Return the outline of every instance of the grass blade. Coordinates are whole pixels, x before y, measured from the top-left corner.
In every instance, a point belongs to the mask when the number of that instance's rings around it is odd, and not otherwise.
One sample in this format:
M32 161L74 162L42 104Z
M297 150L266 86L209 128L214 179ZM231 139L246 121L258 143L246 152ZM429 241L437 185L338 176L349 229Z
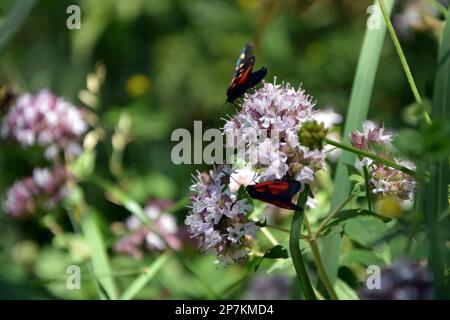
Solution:
M170 256L168 253L164 253L164 254L158 257L148 268L145 272L136 278L133 282L124 292L120 298L122 300L129 300L133 298L141 289L145 287L148 283L157 273L164 265L168 260Z
M36 3L36 0L21 0L15 2L0 28L0 55L7 45L9 41L20 28L23 23L31 12L33 8Z
M158 235L164 243L165 239L155 227L153 222L148 217L140 204L110 182L100 177L94 175L89 179L94 183L115 197L117 201L127 209L131 213L137 216L141 222L149 227L151 231ZM216 299L220 298L215 293L210 284L203 280L203 277L196 272L189 261L180 253L174 250L166 243L167 248L171 251L187 272L193 276L206 290L210 298ZM185 203L186 199L181 199L179 203ZM177 208L181 205L175 203L174 207Z
M80 223L83 234L92 254L91 259L93 270L95 275L102 275L102 277L96 277L99 285L106 293L110 299L117 299L117 288L113 279L112 273L102 235L97 223L95 220L95 212L91 210L82 215Z
M385 5L384 0L379 0L380 7L386 23L390 35L393 42L403 68L412 92L416 101L418 105L423 105L422 99L420 95L405 56L402 48L399 41L392 23L391 24L390 18ZM424 108L423 115L425 120L427 124L431 124L431 120L426 110Z
M429 167L431 174L430 184L425 186L425 192L424 211L430 247L429 254L429 259L434 281L435 297L439 299L450 299L449 279L445 275L446 258L447 254L445 244L445 232L449 231L445 229L445 225L439 221L439 215L446 210L448 210L448 188L450 173L448 159L441 160L443 161L431 163ZM444 30L439 52L438 64L436 76L432 112L432 120L445 119L450 120L450 23L446 23Z
M343 134L344 142L348 142L350 132L361 128L363 122L367 117L370 102L376 74L386 31L386 25L384 21L380 21L379 28L367 29L360 54L355 77L352 90ZM350 182L347 177L347 169L345 164L353 164L356 158L354 154L346 151L343 151L338 164L335 177L335 190L332 199L331 206L331 210L335 209L340 204L348 198L350 191ZM323 239L322 246L322 255L327 273L332 283L336 280L338 267L339 254L341 241L339 234L331 234ZM394 4L394 0L385 0L387 13L390 13Z
M300 195L298 201L298 205L301 209L295 211L293 217L291 226L291 230L289 240L289 246L293 263L297 276L300 286L306 299L311 300L315 300L317 299L311 284L300 248L299 243L300 236L303 223L303 218L306 207L306 203L310 190L308 185L306 185L305 189Z

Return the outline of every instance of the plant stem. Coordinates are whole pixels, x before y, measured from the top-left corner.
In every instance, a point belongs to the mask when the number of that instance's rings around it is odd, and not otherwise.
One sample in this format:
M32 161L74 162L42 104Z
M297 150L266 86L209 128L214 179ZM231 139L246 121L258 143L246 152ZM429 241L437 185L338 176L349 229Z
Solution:
M310 235L310 241L313 240L317 239L322 231L326 226L334 217L337 214L354 198L354 195L352 194L340 205L330 214L327 216L319 226L315 232L311 237Z
M418 104L423 105L423 103L417 88L415 82L403 51L391 21L385 5L384 0L379 0L380 7L386 23L389 32L402 65L415 99ZM423 115L426 123L429 125L431 124L431 118L424 108Z
M267 228L261 228L261 231L272 244L274 246L278 245L280 243L277 240Z
M287 233L291 233L290 232L289 230L282 227L271 225L266 224L265 227L268 228L269 228L280 231ZM309 240L309 237L308 236L300 235L299 239Z
M304 221L308 234L310 237L309 243L311 248L311 251L313 255L318 272L319 276L330 296L334 300L338 300L337 295L325 270L319 250L317 244L316 240L312 237L312 233L310 225L306 215L304 217Z
M353 147L353 146L348 145L332 140L328 138L325 138L325 141L329 144L351 152L355 154L369 158L385 165L401 171L415 177L418 174L414 171L395 162L381 157L373 153Z
M149 267L145 272L139 275L125 291L120 298L122 300L130 300L145 287L148 283L157 273L164 265L168 261L170 254L166 252L157 258Z
M292 221L289 241L289 245L291 256L297 276L300 286L306 299L313 300L318 300L315 294L309 278L300 248L299 242L299 238L301 233L301 229L303 222L303 218L304 212L306 208L306 203L310 190L308 185L306 185L305 189L300 195L298 201L298 205L300 208L300 210L295 210Z
M366 196L368 204L368 210L372 212L372 208L371 204L372 200L372 196L369 187L369 174L368 170L367 165L364 165L363 168L365 182L366 192Z
M99 176L93 175L89 179L96 185L108 192L114 195L116 201L123 206L134 215L164 242L168 251L172 252L187 272L191 274L206 290L210 298L219 299L220 297L216 295L209 282L205 281L203 277L197 273L188 260L179 252L173 249L167 242L165 238L155 226L145 213L143 208L139 204L139 203L127 195L127 194L107 180Z

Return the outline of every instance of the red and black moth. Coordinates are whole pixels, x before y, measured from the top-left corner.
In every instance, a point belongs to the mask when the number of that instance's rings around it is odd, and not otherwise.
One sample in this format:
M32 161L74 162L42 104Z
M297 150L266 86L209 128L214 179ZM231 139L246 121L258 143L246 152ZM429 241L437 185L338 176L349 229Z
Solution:
M297 181L293 180L274 180L272 181L264 182L246 186L246 190L251 198L259 200L264 202L269 203L278 207L290 210L301 210L296 204L292 203L293 196L299 192L301 188L301 183Z
M235 73L230 85L227 90L227 102L232 103L236 99L242 96L249 89L256 85L266 76L267 72L267 68L263 67L255 72L251 72L255 63L255 57L253 54L253 44L247 43L241 52L236 64Z

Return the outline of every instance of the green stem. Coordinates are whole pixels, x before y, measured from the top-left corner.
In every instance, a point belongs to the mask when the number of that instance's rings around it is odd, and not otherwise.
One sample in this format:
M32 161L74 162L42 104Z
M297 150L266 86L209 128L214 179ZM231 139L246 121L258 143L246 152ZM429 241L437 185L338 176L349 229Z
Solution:
M164 265L168 261L170 254L166 252L160 256L149 266L148 270L137 277L132 283L125 291L120 298L122 300L130 300L135 297L136 294L140 292L157 273Z
M334 300L339 300L336 293L327 274L324 266L322 260L318 246L316 240L312 237L312 233L310 225L306 215L304 217L304 221L308 234L311 239L309 242L313 256L318 272L319 276L330 296Z
M418 104L423 105L421 97L419 93L410 69L403 51L390 19L388 12L385 5L384 0L379 0L380 7L386 23L389 32L402 65L415 99ZM431 123L431 118L424 108L423 115L425 120L428 125L432 124Z
M266 224L264 227L276 230L281 231L285 233L290 233L290 230L286 229L282 227ZM309 240L309 237L302 235L300 235L299 239Z
M173 249L155 226L153 222L148 218L143 209L137 202L120 189L107 180L93 174L90 179L96 185L115 196L117 201L133 214L137 216L142 223L144 224L164 242L168 251L172 252L188 273L190 273L205 289L210 297L214 299L218 299L221 298L216 295L209 282L205 281L203 277L194 270L196 269L191 266L189 261L179 252ZM182 198L181 202L184 201Z
M368 210L372 212L372 208L371 204L372 200L372 196L369 187L369 183L370 179L368 170L367 165L364 165L363 168L364 175L365 181L366 192L366 196L368 204Z
M317 239L320 235L320 234L327 225L343 208L353 199L354 195L352 194L340 205L330 214L327 216L319 226L311 238L309 239L313 240Z
M412 176L417 176L416 172L395 162L381 157L373 153L353 147L353 146L348 145L326 138L325 137L325 141L329 144L351 152L357 155L369 158L375 161L408 174Z
M313 300L317 300L316 296L312 287L306 268L300 248L299 241L300 236L301 232L301 228L303 223L303 217L306 207L306 203L310 190L308 185L306 185L305 189L300 195L298 201L298 205L300 208L300 210L295 210L292 221L289 241L289 245L291 256L297 276L300 286L306 299Z

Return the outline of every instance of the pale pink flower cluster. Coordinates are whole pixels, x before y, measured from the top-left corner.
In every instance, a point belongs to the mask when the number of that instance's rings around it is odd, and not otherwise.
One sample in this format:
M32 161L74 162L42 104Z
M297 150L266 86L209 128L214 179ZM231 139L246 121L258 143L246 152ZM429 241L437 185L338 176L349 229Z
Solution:
M351 141L354 147L364 150L373 151L373 148L379 148L381 145L385 150L385 146L389 144L392 140L392 134L386 133L385 128L383 127L379 127L374 123L370 121L365 121L363 124L363 132L355 131L351 133Z
M44 157L53 162L53 168L35 168L32 176L17 181L9 190L3 207L5 211L16 217L29 213L34 213L44 198L45 209L51 208L62 201L68 193L67 182L70 177L64 166L60 164L61 160L59 156L63 152L65 157L72 158L80 154L82 150L79 141L88 128L82 111L62 98L56 96L47 90L42 90L35 95L27 94L20 95L10 109L3 121L1 129L1 137L20 143L25 148L36 146L44 147Z
M3 204L3 208L6 212L15 217L20 217L31 213L35 213L40 204L47 210L55 207L67 195L67 181L70 176L62 164L51 169L45 168L34 168L32 176L24 178L15 182L13 186L7 191L6 199Z
M402 200L411 199L415 188L415 181L413 177L403 172L367 158L363 158L361 164L368 166L370 177L369 185L373 194L380 197L391 196L396 196ZM393 156L394 147L392 145L393 135L386 132L384 127L378 127L373 122L367 121L363 124L363 132L356 131L351 133L351 142L356 148L376 153L382 157L396 162L410 169L415 169L415 165L410 162L398 159Z
M62 98L57 97L47 90L42 90L37 95L25 94L19 96L16 102L12 107L4 119L1 132L3 138L14 140L18 142L24 147L28 147L38 145L45 148L45 157L48 159L55 159L59 154L63 150L66 156L77 156L82 150L78 141L87 130L88 126L83 117L83 113L76 107Z
M240 263L245 261L252 245L257 228L256 224L247 219L246 214L251 211L252 207L245 199L237 200L237 193L231 191L229 185L232 172L231 168L227 166L222 166L216 168L208 173L198 173L191 188L193 193L191 211L186 218L185 222L189 229L191 236L197 238L199 244L199 248L206 253L213 253L217 255L219 262L225 264Z
M136 259L142 259L144 255L144 248L150 251L164 251L168 245L175 250L181 249L182 243L180 236L180 229L174 216L166 211L173 205L170 201L154 200L149 202L145 208L145 212L150 221L154 222L154 228L158 230L158 234L152 231L149 227L145 225L134 215L129 217L126 221L126 227L129 234L123 237L116 242L114 248L115 252L128 254L132 256Z
M298 132L303 123L314 119L314 103L312 99L302 88L296 89L285 83L281 84L263 82L263 87L251 94L247 94L243 100L242 109L232 118L227 121L224 126L224 134L226 135L228 147L238 147L237 160L251 163L258 172L261 180L265 181L287 177L308 184L314 180L314 173L324 168L324 151L310 150L299 143Z

